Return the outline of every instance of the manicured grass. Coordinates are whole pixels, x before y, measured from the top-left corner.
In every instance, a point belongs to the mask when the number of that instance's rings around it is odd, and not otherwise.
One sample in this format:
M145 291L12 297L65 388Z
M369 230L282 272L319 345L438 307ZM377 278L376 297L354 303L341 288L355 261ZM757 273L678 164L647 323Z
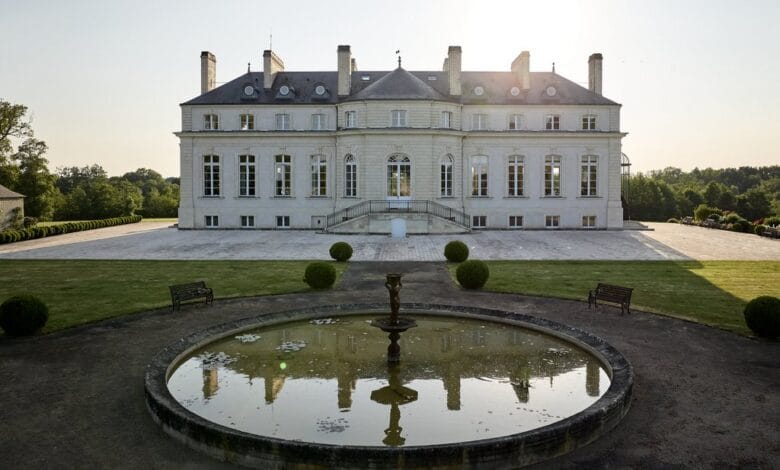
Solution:
M633 287L632 308L664 314L705 324L747 335L751 334L744 321L743 310L747 301L760 295L780 296L780 261L489 261L490 277L484 289L491 291L573 299L587 301L587 292L601 282ZM449 267L453 277L457 264Z
M217 299L235 297L299 292L311 290L302 280L307 261L155 261L81 260L0 260L0 302L17 293L27 293L37 296L49 306L50 318L43 332L46 333L107 318L171 305L168 285L204 280L208 286L213 288ZM346 268L346 263L334 263L339 277Z

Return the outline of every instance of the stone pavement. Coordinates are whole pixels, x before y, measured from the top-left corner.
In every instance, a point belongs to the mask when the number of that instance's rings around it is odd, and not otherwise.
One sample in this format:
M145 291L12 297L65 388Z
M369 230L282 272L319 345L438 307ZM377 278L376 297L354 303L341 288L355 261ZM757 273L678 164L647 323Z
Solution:
M675 224L647 223L654 231L547 231L543 230L513 231L484 231L458 235L427 235L396 239L382 235L344 235L322 234L311 231L178 230L170 227L170 223L144 222L127 225L70 234L0 246L0 259L250 259L329 259L328 249L336 241L348 241L354 248L353 261L442 261L445 243L454 239L462 240L470 247L472 259L499 260L591 259L612 260L780 260L780 241L744 234Z

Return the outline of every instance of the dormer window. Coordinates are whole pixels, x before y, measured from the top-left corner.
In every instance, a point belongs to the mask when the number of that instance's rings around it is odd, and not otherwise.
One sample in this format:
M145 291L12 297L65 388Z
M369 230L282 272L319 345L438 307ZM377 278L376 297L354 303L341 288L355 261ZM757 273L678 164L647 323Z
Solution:
M290 115L285 113L280 114L276 114L276 130L291 130L291 122Z
M290 91L290 88L286 85L284 85L279 88L279 94L283 96L285 96L289 95Z
M218 115L214 114L205 114L204 117L204 130L219 130L219 119Z
M295 92L294 88L287 84L280 86L277 91L275 98L283 100L289 100L294 98Z
M596 115L591 114L587 114L582 116L582 130L590 130L588 131L596 130Z
M317 85L314 90L316 95L321 96L325 94L326 92L326 90L324 86L322 85Z
M371 77L367 75L363 75L360 77L361 81L370 81Z
M560 130L560 115L554 114L545 116L545 130Z
M406 110L391 110L391 127L407 127L407 119Z

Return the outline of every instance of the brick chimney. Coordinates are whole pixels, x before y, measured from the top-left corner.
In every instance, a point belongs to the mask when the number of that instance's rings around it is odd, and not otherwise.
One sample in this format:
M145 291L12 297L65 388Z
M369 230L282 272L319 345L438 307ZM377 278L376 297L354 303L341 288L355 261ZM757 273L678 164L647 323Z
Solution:
M461 56L462 52L460 46L449 46L447 59L445 61L445 65L449 80L449 94L452 95L457 96L461 95Z
M603 57L601 53L595 53L590 55L588 62L589 66L589 89L599 95L602 95L602 65Z
M349 45L339 45L337 49L337 62L338 76L337 80L338 94L340 96L348 96L351 92L351 76L352 68L351 50Z
M201 94L205 94L215 88L216 80L216 57L208 51L201 51Z
M279 72L284 71L284 64L281 58L272 51L270 50L265 50L263 54L263 62L264 66L263 70L264 86L266 90L272 88L276 74Z
M530 55L529 51L522 51L511 64L511 71L516 74L516 78L519 83L521 83L523 90L530 90Z

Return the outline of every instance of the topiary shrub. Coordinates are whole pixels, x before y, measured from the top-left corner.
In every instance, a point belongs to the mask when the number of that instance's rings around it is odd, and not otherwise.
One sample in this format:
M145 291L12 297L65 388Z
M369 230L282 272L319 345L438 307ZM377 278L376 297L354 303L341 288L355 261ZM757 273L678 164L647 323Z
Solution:
M748 302L744 310L744 315L747 326L759 337L774 338L780 335L780 299L770 296L760 296Z
M353 251L351 245L345 242L335 242L330 248L329 253L331 257L335 260L339 262L345 262L351 258Z
M665 222L670 223L680 223L680 221L678 219L674 218L670 218Z
M336 271L332 264L325 262L313 262L306 266L304 281L311 287L315 289L325 289L331 287L334 283L336 279Z
M480 260L469 260L460 264L456 271L456 277L461 286L467 289L478 289L483 287L489 278L489 270L487 264Z
M713 214L720 215L721 211L719 209L711 207L705 204L701 204L695 208L694 212L694 216L695 220L699 221L703 221L709 218Z
M448 261L453 262L460 263L466 261L469 255L469 250L466 244L460 241L455 240L447 243L444 249L444 256Z
M755 234L760 236L761 235L766 231L767 227L766 225L759 224L754 227L754 232Z
M48 308L41 300L31 295L19 295L8 299L0 305L0 326L9 336L23 336L32 334L40 330L46 323L48 319Z

